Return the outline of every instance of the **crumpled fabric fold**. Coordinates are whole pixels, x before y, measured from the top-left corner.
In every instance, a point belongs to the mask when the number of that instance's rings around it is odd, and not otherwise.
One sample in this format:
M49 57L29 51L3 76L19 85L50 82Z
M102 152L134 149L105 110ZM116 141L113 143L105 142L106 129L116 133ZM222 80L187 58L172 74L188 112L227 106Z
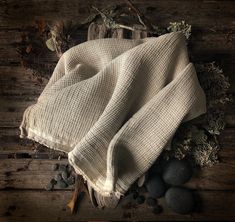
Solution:
M23 120L20 128L21 136L34 140L51 148L68 153L68 160L78 174L82 175L92 189L101 197L119 200L134 182L147 171L166 147L181 123L192 119L206 112L206 102L205 95L199 83L194 65L189 61L185 36L180 32L174 32L157 37L149 37L137 40L111 38L92 40L75 46L64 53L58 62L48 83L35 104L28 107L24 113Z

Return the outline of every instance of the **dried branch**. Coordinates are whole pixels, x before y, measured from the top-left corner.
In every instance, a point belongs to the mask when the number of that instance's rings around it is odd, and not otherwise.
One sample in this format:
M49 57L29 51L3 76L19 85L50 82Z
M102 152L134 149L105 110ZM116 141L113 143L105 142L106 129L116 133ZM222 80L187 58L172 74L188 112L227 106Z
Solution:
M125 0L126 3L129 7L130 11L135 13L138 18L140 23L144 26L146 30L151 31L153 30L153 27L151 23L143 14L144 13L141 13L139 9L136 7L134 5L130 0Z
M136 30L132 27L131 27L121 24L117 23L114 19L103 12L101 11L97 8L93 6L91 7L96 10L98 12L99 12L104 22L104 24L108 27L106 28L113 29L121 28L133 31Z

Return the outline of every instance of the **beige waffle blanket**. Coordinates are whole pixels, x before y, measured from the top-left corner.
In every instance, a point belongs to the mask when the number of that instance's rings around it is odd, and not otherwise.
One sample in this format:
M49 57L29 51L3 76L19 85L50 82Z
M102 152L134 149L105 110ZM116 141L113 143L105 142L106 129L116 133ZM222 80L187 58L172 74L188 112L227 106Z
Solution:
M63 54L56 67L49 82L35 104L26 109L21 126L21 137L29 138L56 150L67 152L69 161L77 173L81 175L99 195L120 198L137 179L146 172L159 156L171 139L181 122L190 120L206 112L205 94L199 84L193 64L189 62L184 35L180 31L156 37L150 37L138 40L120 39L113 38L92 40L73 47Z

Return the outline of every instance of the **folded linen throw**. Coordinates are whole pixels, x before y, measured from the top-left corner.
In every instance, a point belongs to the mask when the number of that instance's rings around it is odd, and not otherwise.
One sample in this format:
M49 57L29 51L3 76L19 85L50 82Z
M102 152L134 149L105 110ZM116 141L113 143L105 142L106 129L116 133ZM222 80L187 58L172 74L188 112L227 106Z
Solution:
M69 162L74 168L77 174L81 174L98 195L119 199L137 179L147 171L170 141L181 122L190 120L206 112L205 94L200 86L193 64L189 62L185 38L181 32L175 32L157 37L149 37L137 40L111 38L92 40L78 45L70 49L62 55L47 85L35 104L26 109L21 126L21 137L26 137L57 150L67 152Z

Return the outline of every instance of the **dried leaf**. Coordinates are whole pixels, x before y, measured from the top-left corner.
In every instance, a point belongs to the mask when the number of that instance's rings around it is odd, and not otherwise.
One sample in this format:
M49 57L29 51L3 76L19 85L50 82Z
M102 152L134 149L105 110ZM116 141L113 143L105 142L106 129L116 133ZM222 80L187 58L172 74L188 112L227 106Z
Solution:
M32 50L32 44L29 44L26 48L26 53L28 53L29 54Z
M54 42L52 38L51 38L46 41L46 45L49 50L53 51L57 50L55 48L55 46Z
M46 23L44 19L39 19L41 20L37 21L37 27L40 34L43 34L44 30L45 32Z

